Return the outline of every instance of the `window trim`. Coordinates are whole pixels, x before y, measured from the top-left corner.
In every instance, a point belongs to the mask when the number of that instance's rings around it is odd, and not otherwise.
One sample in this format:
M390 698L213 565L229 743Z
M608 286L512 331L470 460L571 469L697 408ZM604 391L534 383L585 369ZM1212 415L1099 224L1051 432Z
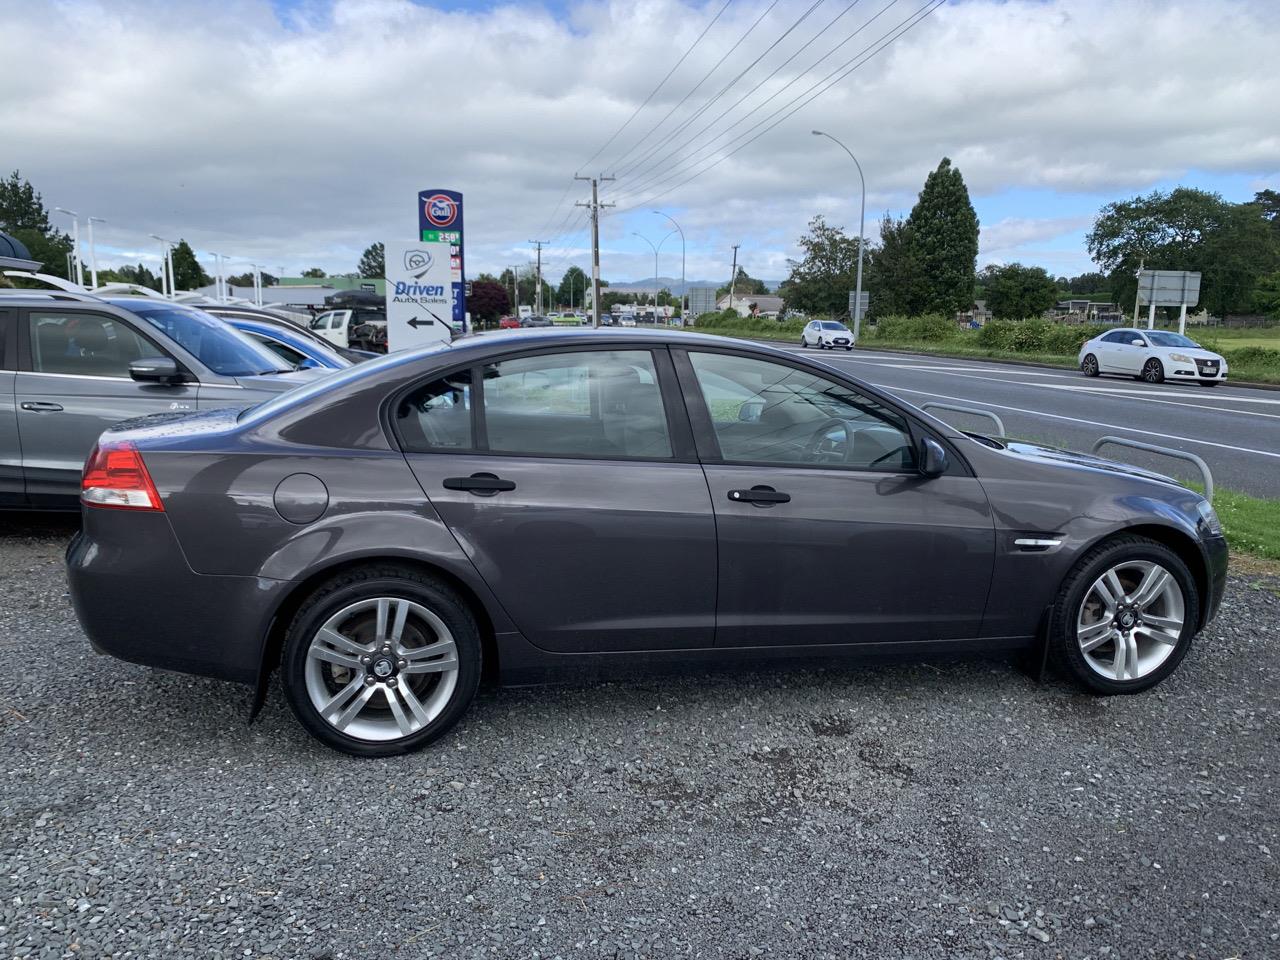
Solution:
M90 310L66 310L30 307L18 312L20 318L17 323L17 363L11 368L16 372L37 376L56 377L70 377L78 379L138 383L130 376L113 376L98 374L79 374L35 370L31 345L31 319L33 314L58 314L68 316L101 318L120 324L153 348L156 356L173 359L184 378L181 382L165 386L198 384L198 378L192 375L186 364L160 345L142 329L115 314Z
M20 311L16 309L0 306L0 371L17 373L19 352L17 331L20 324Z
M918 469L867 467L832 463L813 464L729 459L723 456L716 431L689 354L698 353L725 355L788 367L799 372L822 377L872 400L901 417L906 424L913 448L924 438L934 439L948 451L949 466L945 475L975 476L971 468L956 446L880 392L825 369L817 369L797 358L752 353L719 346L700 344L696 347L674 347L671 352L680 379L684 401L687 406L701 462L710 465L745 466L769 469L809 469L878 476L920 476Z
M408 385L394 392L385 403L384 416L393 445L404 455L459 455L597 462L699 463L692 426L669 350L662 344L638 343L615 346L607 343L594 342L590 344L552 345L534 348L520 347L487 358L483 361L449 365L415 379ZM542 355L558 355L581 352L620 352L648 353L652 359L667 426L672 455L668 457L570 454L529 451L497 451L489 449L484 412L484 367L490 364ZM398 426L395 410L404 397L418 388L466 369L470 370L472 379L471 446L433 450L417 450L407 446Z

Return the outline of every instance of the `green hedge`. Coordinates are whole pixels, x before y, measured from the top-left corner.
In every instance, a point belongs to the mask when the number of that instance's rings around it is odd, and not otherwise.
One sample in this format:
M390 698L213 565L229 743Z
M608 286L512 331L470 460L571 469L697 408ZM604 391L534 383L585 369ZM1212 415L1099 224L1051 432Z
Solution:
M963 331L955 321L938 314L927 314L916 316L890 316L879 320L876 330L876 338L884 340L927 342L941 342L960 339Z
M1043 353L1067 355L1075 355L1086 341L1104 332L1106 328L1090 325L1070 325L1053 323L1038 318L1022 321L1005 321L991 320L976 332L977 343L986 348L1017 353Z
M698 317L694 329L716 332L731 332L737 335L752 334L782 338L799 337L807 321L798 319L779 321L762 317L743 317L731 309L716 313L703 314Z

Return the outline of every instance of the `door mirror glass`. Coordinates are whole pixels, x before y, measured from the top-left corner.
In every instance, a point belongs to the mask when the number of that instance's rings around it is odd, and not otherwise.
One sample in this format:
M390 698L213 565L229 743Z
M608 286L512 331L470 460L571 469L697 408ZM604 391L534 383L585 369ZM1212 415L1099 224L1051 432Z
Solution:
M156 356L132 361L129 365L129 374L133 380L143 382L173 383L179 382L182 378L176 362L171 357L160 357Z
M739 407L738 414L738 418L739 422L755 423L759 421L765 405L763 400L753 400L745 402Z
M924 437L920 444L918 459L920 474L925 477L937 477L944 473L948 466L948 458L945 448L932 438Z

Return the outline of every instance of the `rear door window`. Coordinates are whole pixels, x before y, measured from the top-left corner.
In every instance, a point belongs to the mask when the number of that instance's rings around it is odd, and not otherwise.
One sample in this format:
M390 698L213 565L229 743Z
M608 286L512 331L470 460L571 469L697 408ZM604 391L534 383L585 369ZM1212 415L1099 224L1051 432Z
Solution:
M69 375L130 378L129 366L134 360L162 355L161 351L127 325L114 318L98 314L46 312L32 311L29 315L31 365L34 372Z

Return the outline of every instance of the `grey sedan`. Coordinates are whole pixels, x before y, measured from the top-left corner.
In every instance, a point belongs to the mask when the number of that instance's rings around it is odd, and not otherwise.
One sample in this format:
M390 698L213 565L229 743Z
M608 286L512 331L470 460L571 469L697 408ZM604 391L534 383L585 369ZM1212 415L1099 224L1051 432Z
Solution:
M67 553L72 597L94 647L129 661L256 685L260 699L277 668L291 708L307 730L336 749L369 756L405 752L435 741L464 714L483 672L521 683L625 664L666 665L822 656L1014 651L1045 648L1064 673L1095 694L1136 693L1168 677L1219 605L1228 552L1211 505L1189 488L1137 468L1019 442L964 433L824 364L759 345L696 334L560 330L489 335L373 360L245 411L214 411L159 425L107 431L84 469L83 528Z
M203 311L158 299L126 297L103 299L87 295L13 290L0 295L0 508L77 508L83 462L103 430L116 422L159 413L171 414L215 407L246 406L315 379L322 372L287 369L278 357Z

